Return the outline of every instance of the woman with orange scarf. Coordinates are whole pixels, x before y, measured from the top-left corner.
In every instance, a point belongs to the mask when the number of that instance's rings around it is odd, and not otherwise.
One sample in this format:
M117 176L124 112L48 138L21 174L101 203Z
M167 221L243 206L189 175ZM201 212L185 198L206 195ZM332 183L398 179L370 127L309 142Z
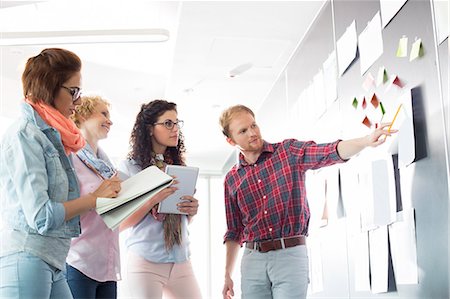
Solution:
M69 118L80 101L81 87L81 61L77 55L64 49L50 48L44 50L38 55L28 59L22 77L23 89L25 100L21 105L22 117L9 128L1 142L0 157L0 190L3 222L5 226L0 232L2 243L0 247L0 298L73 298L64 275L65 262L72 238L78 236L80 232L79 215L96 207L97 197L116 197L120 189L120 181L116 176L106 180L93 192L80 196L79 188L71 156L86 144L79 130Z

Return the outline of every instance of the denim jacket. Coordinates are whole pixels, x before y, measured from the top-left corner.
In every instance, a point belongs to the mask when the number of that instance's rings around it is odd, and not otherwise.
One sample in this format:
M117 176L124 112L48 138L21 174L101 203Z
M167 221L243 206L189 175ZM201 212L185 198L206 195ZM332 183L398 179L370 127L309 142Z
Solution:
M65 210L62 203L79 197L79 188L75 172L71 160L65 153L59 132L45 123L35 110L28 103L22 103L22 111L23 117L12 125L6 133L0 147L0 190L2 206L2 214L3 220L7 227L30 234L39 234L44 236L62 238L70 238L78 236L80 232L79 216L65 222Z

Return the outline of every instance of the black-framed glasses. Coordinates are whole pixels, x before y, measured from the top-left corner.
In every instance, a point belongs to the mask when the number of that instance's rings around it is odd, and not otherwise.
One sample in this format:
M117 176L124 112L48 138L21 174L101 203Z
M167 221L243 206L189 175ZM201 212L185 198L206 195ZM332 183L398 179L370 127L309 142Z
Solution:
M77 87L72 87L60 86L69 92L71 94L72 98L72 102L76 102L80 97L82 92L81 88Z
M173 129L176 124L178 128L182 128L184 123L184 121L182 120L178 120L175 122L174 122L171 120L165 120L164 122L156 123L153 124L156 125L165 125L163 126L169 130L171 130Z

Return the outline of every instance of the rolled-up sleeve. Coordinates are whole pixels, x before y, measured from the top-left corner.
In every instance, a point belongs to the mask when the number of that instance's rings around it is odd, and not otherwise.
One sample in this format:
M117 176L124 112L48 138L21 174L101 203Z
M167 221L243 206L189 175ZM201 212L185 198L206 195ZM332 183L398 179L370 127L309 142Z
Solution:
M225 207L226 214L227 230L224 236L224 242L229 241L235 241L242 245L243 239L243 227L241 214L238 206L236 197L232 193L230 189L232 179L226 178L224 185Z
M306 142L294 140L289 146L290 152L296 157L297 161L305 171L309 169L316 169L327 166L333 165L333 164L345 162L339 155L337 150L337 146L341 139L331 143L316 144L316 143L312 141L308 141Z

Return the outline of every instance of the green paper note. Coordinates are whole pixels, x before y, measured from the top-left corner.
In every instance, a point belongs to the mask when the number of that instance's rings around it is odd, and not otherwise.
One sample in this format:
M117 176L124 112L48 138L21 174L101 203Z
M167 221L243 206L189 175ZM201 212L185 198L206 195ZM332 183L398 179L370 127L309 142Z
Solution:
M380 107L382 115L384 116L385 112L384 106L383 106L382 102L379 102Z
M407 57L407 48L408 38L405 36L403 36L399 41L398 47L396 55L398 57Z
M356 109L358 105L358 101L356 97L355 97L352 103L352 106Z
M383 73L383 84L387 82L388 81L388 77L386 69L385 69Z
M376 82L376 85L379 86L383 83L384 83L384 75L386 72L384 67L380 67L378 71Z
M420 38L413 43L410 54L410 61L412 61L419 57L422 57L424 54L422 42Z

